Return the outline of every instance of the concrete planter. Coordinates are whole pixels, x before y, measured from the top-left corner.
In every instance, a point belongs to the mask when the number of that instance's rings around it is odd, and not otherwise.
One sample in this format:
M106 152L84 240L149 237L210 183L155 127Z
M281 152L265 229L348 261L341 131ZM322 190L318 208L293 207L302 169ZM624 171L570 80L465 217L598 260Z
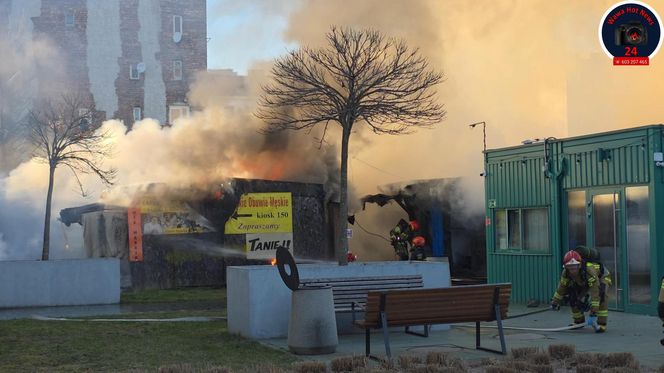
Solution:
M296 354L313 355L335 353L338 342L337 329L334 308L332 287L305 287L292 292L292 300L288 331L288 344L289 350Z
M229 331L253 339L282 338L287 336L291 306L291 292L281 280L276 266L261 265L257 266L232 266L227 268L227 302ZM346 266L339 266L335 263L325 264L299 264L298 269L300 279L325 278L387 276L396 274L403 275L422 275L424 288L450 287L449 265L446 261L438 262L417 262L391 261L383 262L351 263ZM361 330L350 325L351 314L336 314L336 323L340 334Z
M36 261L0 261L0 308L10 308L44 306L86 305L120 303L120 277L119 260L114 258L101 258L99 259L62 260Z

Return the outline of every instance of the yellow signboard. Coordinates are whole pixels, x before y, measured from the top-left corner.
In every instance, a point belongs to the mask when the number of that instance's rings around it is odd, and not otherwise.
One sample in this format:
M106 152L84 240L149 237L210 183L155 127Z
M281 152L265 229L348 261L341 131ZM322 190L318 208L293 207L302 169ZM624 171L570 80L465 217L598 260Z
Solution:
M225 225L225 234L269 233L285 233L292 232L292 196L290 192L281 192L277 193L251 193L243 194L236 210L228 220Z

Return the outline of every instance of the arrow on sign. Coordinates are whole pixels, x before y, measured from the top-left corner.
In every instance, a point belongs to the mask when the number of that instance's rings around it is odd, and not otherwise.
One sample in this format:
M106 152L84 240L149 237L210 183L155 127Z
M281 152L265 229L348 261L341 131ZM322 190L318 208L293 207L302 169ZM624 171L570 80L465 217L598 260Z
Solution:
M236 210L231 217L231 218L235 219L240 218L251 217L254 215L252 214L238 214Z

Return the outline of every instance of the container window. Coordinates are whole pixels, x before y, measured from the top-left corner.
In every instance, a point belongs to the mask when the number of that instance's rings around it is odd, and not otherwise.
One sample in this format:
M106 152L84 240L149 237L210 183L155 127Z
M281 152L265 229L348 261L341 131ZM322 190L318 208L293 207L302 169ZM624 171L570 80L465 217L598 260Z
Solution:
M496 246L496 250L508 250L507 219L507 210L495 210L495 228L496 240L495 238Z
M548 210L545 208L538 208L536 209L523 209L523 226L524 248L525 251L538 252L550 252L549 239L549 231Z
M546 253L550 252L549 241L549 231L548 208L530 208L526 209L495 209L495 251L499 252L503 251L527 253Z
M521 233L520 214L520 210L508 210L508 234L509 244L510 248L517 248L521 246Z

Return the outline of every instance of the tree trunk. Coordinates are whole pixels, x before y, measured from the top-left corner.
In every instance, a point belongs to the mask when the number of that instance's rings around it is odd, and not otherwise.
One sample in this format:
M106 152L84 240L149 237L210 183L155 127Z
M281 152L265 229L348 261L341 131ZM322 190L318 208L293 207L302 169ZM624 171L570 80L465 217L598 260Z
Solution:
M54 181L55 165L49 165L49 179L47 195L44 225L43 240L42 260L49 260L50 242L50 228L51 208L53 187Z
M350 132L350 125L343 125L341 157L340 180L339 190L340 196L339 221L337 234L339 245L338 244L336 255L339 265L347 265L348 237L347 238L348 215L347 170L347 163Z

